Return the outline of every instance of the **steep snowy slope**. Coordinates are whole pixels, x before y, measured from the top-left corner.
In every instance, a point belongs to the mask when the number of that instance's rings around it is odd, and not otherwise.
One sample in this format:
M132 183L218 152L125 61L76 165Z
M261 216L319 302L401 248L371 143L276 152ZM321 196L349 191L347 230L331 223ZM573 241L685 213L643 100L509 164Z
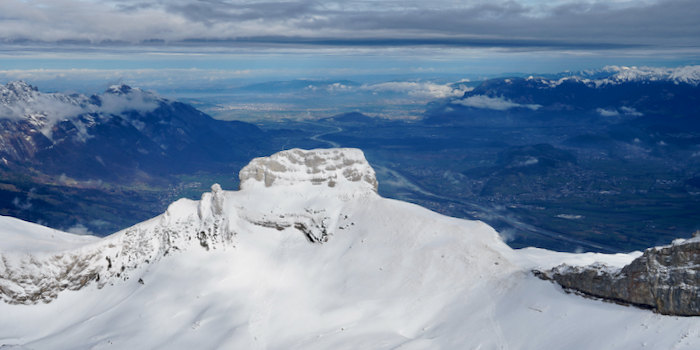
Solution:
M224 192L217 184L198 201L179 200L160 216L106 238L48 252L43 246L34 251L1 249L0 280L0 345L22 349L501 349L524 349L697 348L700 344L700 321L694 318L677 318L566 294L554 284L537 279L529 272L532 267L550 268L561 263L586 264L599 260L620 267L639 255L562 254L535 249L513 251L502 242L495 231L483 223L445 217L412 204L378 197L374 172L358 149L292 150L253 160L241 173L241 190ZM38 232L26 240L44 239L40 228L27 226L19 229Z
M45 251L56 251L73 249L90 242L98 241L98 238L93 236L81 236L60 231L10 217L0 217L0 240L2 243L0 246L0 254L17 253L35 253Z

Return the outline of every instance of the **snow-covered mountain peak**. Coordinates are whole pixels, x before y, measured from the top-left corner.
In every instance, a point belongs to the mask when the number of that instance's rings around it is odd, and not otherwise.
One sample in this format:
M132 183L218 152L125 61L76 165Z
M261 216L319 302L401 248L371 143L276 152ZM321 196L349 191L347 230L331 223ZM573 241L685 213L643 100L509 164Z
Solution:
M0 104L5 105L13 105L19 102L29 102L33 100L35 96L38 92L37 88L30 85L23 81L19 80L20 81L13 81L9 82L4 86L0 85Z
M553 78L534 77L532 76L525 79L528 81L534 81L542 85L542 88L555 88L566 82L571 82L582 83L591 88L599 88L612 85L618 85L626 83L671 82L677 84L688 84L694 86L700 85L700 66L688 66L675 68L653 67L644 67L606 66L600 70L573 72L566 72L559 74Z
M38 90L37 88L21 80L17 81L13 81L6 84L6 88L16 93L17 94L24 94L31 93Z
M675 68L637 67L620 67L619 72L607 79L606 83L613 84L617 84L627 82L654 81L668 81L676 83L684 83L696 86L700 83L700 66L687 66Z
M72 249L58 251L29 249L0 249L0 300L14 304L32 304L53 301L64 289L79 290L94 282L100 288L120 280L127 281L140 267L149 265L178 252L197 250L225 250L236 247L260 235L266 236L282 231L299 243L325 244L332 239L349 239L345 235L356 226L361 226L354 213L367 205L382 200L376 193L376 178L362 152L356 149L324 149L307 151L296 149L254 160L241 171L242 191L224 191L219 184L213 184L211 192L203 194L200 201L181 199L170 205L164 214L119 232L99 241L79 240L66 233L59 233L63 241L74 242ZM30 248L37 239L32 236L22 245ZM489 228L487 239L496 239L497 235ZM33 276L27 280L20 276ZM0 229L4 221L0 217Z
M117 85L112 85L108 88L105 91L105 93L117 94L119 95L123 94L127 94L134 90L141 91L139 90L142 90L137 88L133 89L128 85L124 84L121 84Z
M269 157L256 158L240 171L240 188L244 190L261 186L270 187L286 187L304 183L329 187L350 188L360 188L369 189L376 192L378 185L374 171L365 158L363 153L360 149L342 148L338 149L324 149L308 150L294 149L279 152Z
M198 201L180 199L162 215L96 241L0 217L0 248L0 275L0 343L10 347L38 349L112 348L235 349L333 349L345 346L352 349L553 348L584 349L635 348L648 343L653 348L698 348L697 320L657 315L648 311L581 298L535 278L529 271L535 267L548 270L559 264L582 265L598 261L621 267L640 255L561 254L537 249L512 250L504 244L495 230L481 222L446 217L413 204L381 198L364 176L374 175L359 149L293 150L251 162L248 173L241 173L243 191L225 191L217 184ZM265 173L273 159L288 171L274 170L270 174L280 175L266 188ZM336 167L337 185L329 189L331 165ZM346 168L362 174L359 180L342 174ZM313 175L325 174L327 180L314 186ZM353 190L341 196L329 194L345 188ZM255 178L257 166L262 170L262 179ZM33 242L43 242L38 250Z

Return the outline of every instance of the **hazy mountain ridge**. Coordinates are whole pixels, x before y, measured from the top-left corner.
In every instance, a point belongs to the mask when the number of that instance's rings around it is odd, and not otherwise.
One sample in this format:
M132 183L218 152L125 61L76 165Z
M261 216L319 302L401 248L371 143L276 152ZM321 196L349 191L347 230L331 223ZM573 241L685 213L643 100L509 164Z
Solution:
M488 117L509 118L510 123L540 123L545 125L553 120L559 123L579 123L594 122L600 124L614 124L627 123L635 127L644 127L659 124L683 130L700 131L700 125L694 116L700 113L700 106L697 102L700 80L700 65L676 68L633 68L607 67L601 71L615 73L605 77L589 79L573 73L557 79L536 76L503 78L487 80L459 98L450 100L447 104L437 104L426 113L426 123L469 123ZM597 72L588 72L586 76L597 76ZM471 116L465 118L465 111L471 112Z
M60 93L44 94L23 82L12 82L0 91L4 108L14 113L5 115L1 123L5 130L1 135L0 152L8 163L34 167L49 174L64 175L81 179L102 179L131 177L138 170L163 176L179 172L186 172L210 166L217 162L247 159L255 141L265 134L256 127L247 123L218 121L187 105L159 97L155 94L124 85L111 87L101 95L65 95Z
M110 86L103 94L88 96L81 94L43 93L25 82L17 81L0 87L0 172L3 182L0 188L0 209L3 215L11 215L65 230L75 227L78 231L91 232L104 235L158 214L170 200L170 193L184 186L177 176L190 176L199 172L211 174L229 173L243 166L250 158L270 152L274 139L252 124L236 121L219 121L186 104L162 98L155 93L123 85Z
M656 67L635 67L607 66L598 70L568 71L554 74L535 75L527 78L533 80L539 80L543 83L553 87L567 80L573 80L582 82L592 87L599 87L611 84L619 84L627 82L638 82L667 81L675 83L684 83L696 86L700 83L700 66L687 66L674 68ZM550 79L548 82L543 79ZM556 81L550 80L557 79Z
M698 86L666 80L627 82L596 87L586 85L578 79L569 79L552 88L525 77L515 78L511 76L488 80L458 98L435 100L428 105L422 121L393 123L377 118L350 123L333 119L321 119L331 133L321 137L344 146L362 148L373 162L390 168L434 195L466 203L462 208L447 200L429 198L401 187L380 193L416 203L452 216L481 219L500 230L515 232L510 245L515 247L536 246L558 250L577 251L577 245L596 251L629 251L667 243L677 237L687 238L696 230L698 197L697 184L700 148ZM559 155L536 152L507 160L509 154L533 147L551 147ZM522 227L512 227L511 217L552 233L552 240ZM586 72L586 79L607 79L620 71L609 67L604 71ZM563 243L560 237L573 238L595 243L598 247Z

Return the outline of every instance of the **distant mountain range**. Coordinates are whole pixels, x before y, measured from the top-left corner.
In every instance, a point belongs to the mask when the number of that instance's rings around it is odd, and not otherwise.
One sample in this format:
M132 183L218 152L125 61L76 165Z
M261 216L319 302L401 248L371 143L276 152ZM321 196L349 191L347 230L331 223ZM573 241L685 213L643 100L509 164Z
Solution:
M700 112L700 66L673 69L661 68L631 68L607 67L599 71L567 72L547 77L518 77L491 79L445 104L437 104L427 113L426 122L432 124L469 124L485 116L489 118L508 116L512 124L524 121L530 124L536 121L548 123L553 119L571 121L577 123L583 120L606 124L630 123L637 127L662 127L685 131L700 131L700 121L697 117Z
M542 75L541 77L547 79L562 79L571 78L588 82L596 85L617 84L629 82L664 81L676 83L684 83L696 86L700 84L700 66L688 66L676 68L650 67L633 67L607 66L598 70L568 71L550 75Z
M234 173L251 158L269 152L272 137L250 123L217 120L186 104L163 98L154 93L123 85L113 85L102 94L89 96L81 94L44 93L21 80L0 87L0 214L9 215L59 228L68 229L74 226L83 231L101 234L109 234L121 228L157 214L168 199L170 189L181 185L178 176L203 172L219 174Z
M162 176L177 173L189 172L212 167L217 163L247 159L259 145L258 141L264 137L264 133L254 125L241 122L216 120L188 105L162 98L153 93L123 85L112 86L100 95L85 96L81 94L41 93L34 87L19 80L0 88L0 112L4 118L0 119L0 167L13 169L30 167L50 175L64 175L75 178L132 181L139 172Z
M558 172L574 163L558 148L553 151L545 144L623 154L629 154L620 145L655 156L678 156L676 150L683 148L690 158L700 153L700 104L700 67L666 68L630 68L610 66L600 70L491 79L480 84L460 87L423 82L399 82L375 84L370 89L347 80L270 82L246 87L247 91L312 91L319 96L331 96L336 88L373 96L395 91L421 92L421 96L442 96L429 105L423 122L382 124L389 121L354 112L336 115L319 122L332 123L349 132L329 134L330 129L317 125L294 126L295 130L283 129L293 124L278 124L280 129L264 131L249 123L217 120L186 104L166 99L155 93L117 84L96 95L40 92L37 88L19 80L0 87L0 215L9 215L63 229L83 224L92 233L107 234L157 214L176 196L196 197L212 177L203 179L201 173L216 174L218 182L230 187L238 186L233 176L249 159L291 147L309 148L324 147L325 143L310 137L318 135L342 145L366 148L423 151L482 146L494 147L494 162L467 169L455 169L488 184L477 193L502 193L502 179L524 175L526 180ZM474 126L503 127L515 130L528 126L531 137L516 140L483 131L472 137L459 130ZM547 130L551 126L568 128L555 137ZM361 100L348 100L348 106L358 106ZM693 173L683 180L699 178ZM432 132L426 126L440 127ZM444 164L434 169L446 169Z

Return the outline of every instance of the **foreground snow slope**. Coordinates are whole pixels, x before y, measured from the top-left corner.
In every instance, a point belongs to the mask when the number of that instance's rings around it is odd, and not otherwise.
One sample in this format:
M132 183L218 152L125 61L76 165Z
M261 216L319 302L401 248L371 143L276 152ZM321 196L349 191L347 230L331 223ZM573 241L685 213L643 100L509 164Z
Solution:
M535 266L549 268L561 263L586 264L599 260L619 266L639 255L563 254L536 249L512 250L504 244L493 229L481 222L449 218L412 204L378 197L373 172L358 149L304 151L294 150L255 160L241 171L241 191L223 191L216 185L198 201L179 200L165 214L99 241L86 242L66 252L64 245L55 254L46 250L9 252L3 248L0 288L14 290L15 295L41 295L37 300L26 299L20 304L0 303L0 343L20 349L530 349L634 349L646 346L655 349L696 349L700 344L700 322L695 318L666 317L644 310L592 300L566 293L552 283L539 280L528 271ZM94 276L82 285L60 289L61 280ZM58 286L54 296L44 296L40 290ZM69 267L82 256L86 262L82 268ZM37 226L17 229L42 231Z

